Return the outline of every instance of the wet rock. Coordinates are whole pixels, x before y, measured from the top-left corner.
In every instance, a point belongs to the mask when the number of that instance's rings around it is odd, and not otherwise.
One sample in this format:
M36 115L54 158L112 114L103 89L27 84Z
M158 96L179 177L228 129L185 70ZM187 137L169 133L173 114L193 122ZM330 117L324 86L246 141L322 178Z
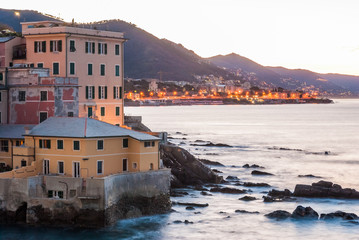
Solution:
M243 182L242 185L246 187L271 187L269 184L265 183L257 183L247 182Z
M320 219L326 220L329 219L340 218L344 220L354 220L359 219L359 218L356 214L352 213L348 213L341 211L335 211L337 212L326 214L322 214L320 215Z
M225 187L221 188L222 187L214 187L216 188L211 188L210 191L211 192L230 193L228 194L242 194L247 192L247 190L242 189L238 189Z
M180 220L176 220L172 222L175 224L179 224L183 222Z
M201 212L194 212L194 214L201 214Z
M223 173L223 172L216 169L212 169L213 172L218 173Z
M218 166L225 166L219 162L215 161L211 161L206 159L198 159L198 160L207 165Z
M201 185L205 183L221 183L223 180L223 178L215 173L209 168L195 158L194 156L184 149L177 146L166 144L162 144L160 147L160 154L164 164L167 168L171 168L171 172L173 176L171 179L171 187L182 187L185 185Z
M181 205L195 207L207 207L210 205L207 203L203 204L199 203L193 203L177 202L172 202L173 205Z
M187 224L193 224L193 222L191 221L185 220L184 223Z
M201 144L189 144L192 146L198 146L213 147L227 147L231 148L233 147L227 144L219 143L216 144L211 142L207 142L209 143Z
M196 186L192 189L199 191L208 191L208 189L203 187L204 186L197 186L199 185Z
M204 196L213 196L213 195L208 193L208 192L203 191L202 190L200 194Z
M280 220L282 220L290 217L292 215L288 212L283 210L277 210L275 211L265 215L266 217L275 219Z
M298 177L307 178L321 178L323 177L312 175L313 174L309 174L305 175L298 175Z
M273 189L267 193L269 194L267 195L274 197L282 198L287 196L288 197L292 196L293 194L290 190L286 189L283 191Z
M181 191L171 191L170 196L173 197L182 197L189 194L187 193L189 192Z
M218 212L221 214L226 214L226 212L222 211Z
M186 209L187 210L195 210L195 208L191 206L187 206Z
M235 210L235 213L239 213L254 214L259 214L259 212L257 211L249 212L251 211L243 210Z
M239 181L238 177L236 176L227 176L226 180L231 181Z
M250 173L253 175L275 175L267 172L255 170L254 170Z
M284 202L295 201L296 199L291 197L287 197L279 198L268 196L264 196L262 197L264 202Z
M252 201L257 199L257 198L250 196L245 196L241 198L239 198L239 200L246 201Z
M249 165L248 163L244 165L241 167L246 168L265 168L256 164Z
M311 219L318 219L319 215L317 212L310 207L297 206L297 207L293 212L291 216L293 218L302 219L300 218Z
M217 153L205 153L205 155L216 156L220 155Z
M354 189L345 188L343 189L340 185L325 181L320 181L316 183L314 183L311 185L306 185L300 184L296 185L293 195L296 196L300 197L319 198L340 198L355 199L359 199L359 192Z

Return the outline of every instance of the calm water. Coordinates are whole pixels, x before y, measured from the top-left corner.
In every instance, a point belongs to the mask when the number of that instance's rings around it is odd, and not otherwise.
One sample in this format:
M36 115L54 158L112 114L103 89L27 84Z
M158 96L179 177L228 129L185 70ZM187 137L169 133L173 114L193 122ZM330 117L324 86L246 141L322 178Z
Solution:
M257 201L247 202L237 200L244 195L236 195L215 193L211 196L202 196L199 191L183 189L190 193L185 197L171 198L175 201L205 203L210 203L208 208L197 208L193 211L186 210L184 206L172 206L176 212L164 215L118 221L116 225L98 230L89 230L66 228L36 228L13 226L0 226L0 239L279 239L359 239L359 225L340 220L324 221L308 221L292 220L278 221L267 219L264 214L280 209L292 212L297 205L310 206L319 213L327 213L339 210L359 214L359 201L350 200L316 199L297 198L296 202L266 203L262 201L263 191L286 188L293 190L296 184L301 183L309 184L320 179L297 178L298 174L310 174L322 176L324 180L332 181L346 187L359 189L359 153L359 100L337 100L335 104L320 105L212 106L130 107L125 109L126 115L142 115L144 124L154 131L167 131L173 138L172 142L180 144L198 157L221 162L226 167L216 167L224 177L231 175L236 176L242 181L269 183L273 188L251 188L251 195L257 197ZM274 176L251 176L251 169L241 168L246 163L265 166L265 171L275 174ZM228 144L234 148L203 147L189 146L196 140L202 140ZM238 209L261 212L258 214L248 214L234 213ZM280 148L301 149L304 151L292 151L270 150L274 147ZM190 220L193 224L174 224L175 220ZM330 155L324 155L324 151L330 151Z

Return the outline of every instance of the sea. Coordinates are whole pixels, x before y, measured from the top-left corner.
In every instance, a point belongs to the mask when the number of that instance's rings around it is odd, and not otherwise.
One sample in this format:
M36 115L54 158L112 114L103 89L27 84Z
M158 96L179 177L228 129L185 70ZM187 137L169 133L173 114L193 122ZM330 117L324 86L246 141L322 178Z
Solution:
M283 190L288 189L293 191L297 184L309 184L322 180L339 184L344 188L354 188L359 190L359 99L338 99L332 104L243 105L212 105L145 107L125 107L125 115L142 116L142 122L153 131L164 131L168 133L169 141L186 149L197 157L220 162L225 166L209 166L222 172L221 177L236 176L242 182L268 183L271 187L250 187L236 186L230 183L222 186L251 190L247 194L234 194L214 193L210 196L202 196L199 191L189 188L179 189L189 194L181 197L171 197L172 202L208 203L208 207L197 207L193 210L187 210L185 206L173 205L171 213L118 221L114 226L98 229L29 227L16 225L0 225L0 239L184 239L327 239L359 239L359 222L338 219L330 220L302 220L288 219L280 221L268 218L264 215L278 209L291 212L298 206L311 207L320 214L334 212L339 210L359 215L359 200L298 198L293 201L265 203L262 198L271 189ZM241 167L245 164L256 164L265 168L259 170L275 174L270 176L251 176L252 169ZM226 144L233 147L215 147L193 146L197 140ZM245 195L250 195L258 199L250 202L238 200ZM297 177L308 173L320 178ZM240 213L235 210L244 210L257 213Z

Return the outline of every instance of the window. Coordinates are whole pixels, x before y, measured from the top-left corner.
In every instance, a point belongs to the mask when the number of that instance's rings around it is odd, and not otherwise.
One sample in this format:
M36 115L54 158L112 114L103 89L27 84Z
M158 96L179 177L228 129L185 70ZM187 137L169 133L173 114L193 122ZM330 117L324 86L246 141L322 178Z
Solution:
M115 76L120 76L120 66L119 65L115 65Z
M120 55L120 45L116 44L115 47L115 55Z
M103 54L101 55L105 54L106 56L107 52L107 44L105 43L98 43L98 54Z
M97 150L103 150L104 148L104 140L98 140L97 143Z
M50 43L50 52L62 52L62 40L51 40Z
M155 145L155 141L152 141L151 143L153 148Z
M62 161L58 161L58 174L64 174L64 162Z
M75 75L75 63L74 62L70 62L70 75Z
M3 73L0 73L0 81L3 81Z
M122 99L122 87L114 86L114 91L113 89L114 93L114 99Z
M43 68L44 64L43 66L43 63L38 63L37 66L39 68Z
M75 114L71 111L69 112L68 113L68 117L73 117L74 115Z
M85 45L85 51L86 53L90 53L94 54L95 52L95 43L93 42L86 42Z
M95 87L93 86L86 86L86 99L94 99L95 97Z
M124 138L123 141L123 148L128 148L128 138Z
M46 52L46 41L35 41L34 44L34 51L35 53L42 52Z
M53 63L53 75L59 75L59 64L60 63L57 62Z
M43 122L44 121L48 118L48 113L46 112L40 112L40 116L39 123Z
M21 160L21 167L25 167L27 164L26 160Z
M43 160L43 174L48 175L50 173L49 168L49 160L45 160L47 159Z
M105 116L105 107L101 107L101 116Z
M73 162L73 177L79 178L80 176L80 162Z
M8 152L9 150L9 144L8 140L0 140L0 152Z
M137 163L133 163L132 165L133 169L137 169Z
M88 75L91 75L89 76L93 75L93 66L90 62L88 65Z
M48 92L46 91L41 91L40 94L40 100L43 101L47 101L48 99Z
M63 144L63 140L57 140L57 149L59 150L63 150L64 149Z
M120 107L118 105L116 108L116 116L120 116Z
M75 44L75 40L70 40L70 52L75 52L76 51Z
M150 163L150 167L149 170L153 170L153 163Z
M93 112L92 107L88 107L88 118L92 118Z
M16 140L15 145L15 146L19 146L23 145L24 141L22 140Z
M122 162L123 166L123 171L128 171L128 168L127 159L123 159L123 164Z
M30 65L30 68L34 68L34 64L32 62Z
M98 87L99 91L99 99L107 99L107 86L100 86Z
M63 199L64 195L63 196L63 191L60 191L48 190L48 198L53 198L60 199L58 198Z
M73 140L73 150L79 151L80 149L80 141L75 140L74 142Z
M103 174L103 160L99 160L98 162L97 160L97 174L99 175Z
M18 97L19 101L25 101L26 99L26 91L19 91L19 93Z
M100 74L101 76L105 76L105 64L101 64L100 67Z
M145 141L144 143L144 147L151 147L151 142L149 141Z
M39 139L39 148L46 149L51 149L51 140L47 139Z

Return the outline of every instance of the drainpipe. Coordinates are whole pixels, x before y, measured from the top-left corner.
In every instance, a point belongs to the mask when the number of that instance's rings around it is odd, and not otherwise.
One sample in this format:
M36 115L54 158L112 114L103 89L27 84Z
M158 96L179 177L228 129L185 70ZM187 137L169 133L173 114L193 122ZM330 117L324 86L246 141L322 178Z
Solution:
M8 67L6 67L5 70L5 88L7 92L7 124L10 124L10 112L11 114L10 107L10 92L8 88Z
M14 143L13 145L13 139L10 140L11 144L11 159L12 169L14 169L14 165L13 154L13 147Z
M71 35L72 34L68 34L67 36L66 34L65 41L65 65L66 63L65 70L66 72L65 76L67 79L68 75L68 46L67 48L68 43L68 39Z

